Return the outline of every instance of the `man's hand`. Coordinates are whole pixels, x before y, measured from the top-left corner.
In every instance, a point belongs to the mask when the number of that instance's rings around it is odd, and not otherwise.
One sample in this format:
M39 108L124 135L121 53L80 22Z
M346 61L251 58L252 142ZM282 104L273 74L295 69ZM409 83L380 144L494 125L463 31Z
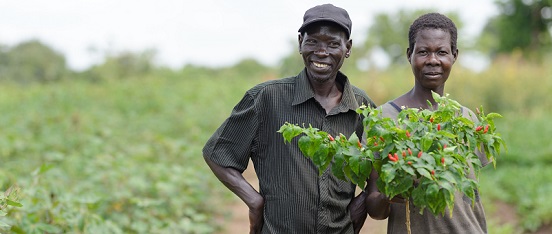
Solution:
M249 214L250 230L250 234L259 234L261 233L264 222L263 214L264 212L264 199L263 197L259 195L259 196L256 200L258 201L253 202L251 206L249 208Z
M366 194L367 193L363 192L356 197L352 199L348 207L353 225L354 231L355 234L358 234L363 226L367 217L367 211L365 199L366 198Z

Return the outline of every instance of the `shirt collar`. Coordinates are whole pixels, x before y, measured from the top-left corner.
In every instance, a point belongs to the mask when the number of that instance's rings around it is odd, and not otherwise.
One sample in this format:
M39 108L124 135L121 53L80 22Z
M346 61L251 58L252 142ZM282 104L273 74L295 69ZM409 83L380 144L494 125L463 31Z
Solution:
M336 80L343 84L343 90L341 102L338 105L334 110L341 112L346 112L350 110L355 111L359 106L356 100L355 95L353 91L350 83L346 75L339 71L338 72ZM302 103L314 97L314 92L309 82L307 74L305 68L297 77L295 81L295 86L294 97L292 105L297 105Z

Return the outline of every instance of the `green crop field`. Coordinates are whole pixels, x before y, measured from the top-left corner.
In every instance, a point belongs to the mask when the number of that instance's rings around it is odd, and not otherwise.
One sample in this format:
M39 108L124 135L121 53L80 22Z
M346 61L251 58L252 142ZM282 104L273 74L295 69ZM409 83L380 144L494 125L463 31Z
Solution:
M38 85L0 84L0 192L15 188L19 191L17 199L22 207L8 206L7 213L0 213L0 233L216 233L220 228L220 218L225 216L224 204L236 200L212 174L203 161L201 150L205 142L228 115L246 90L259 82L278 77L271 71L257 73L198 69L185 69L177 72L169 72L133 79L110 80L93 83L78 80ZM550 119L552 99L548 92L552 89L551 68L522 63L512 58L496 61L490 69L479 74L455 66L446 90L452 97L472 109L483 104L486 112L499 112L505 117L496 121L509 149L498 158L497 168L487 167L481 175L481 192L487 211L491 233L519 233L535 231L552 223L552 202L549 198L552 191L552 147L548 140L552 131ZM378 105L408 90L413 82L409 67L377 72L346 71L353 83L366 90ZM514 214L515 222L504 223L499 205L507 205Z

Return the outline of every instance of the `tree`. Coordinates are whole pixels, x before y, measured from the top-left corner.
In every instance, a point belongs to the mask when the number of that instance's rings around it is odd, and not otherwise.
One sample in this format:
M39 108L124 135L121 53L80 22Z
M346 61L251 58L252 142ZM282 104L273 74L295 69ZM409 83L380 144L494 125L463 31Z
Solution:
M15 81L19 83L27 83L35 81L45 83L60 80L67 74L66 62L64 56L37 40L29 40L21 43L12 48L6 50L6 52L0 52L0 68L1 66L0 80L8 80Z
M499 8L499 15L491 19L485 27L485 29L479 39L479 47L483 50L495 56L501 54L510 53L514 51L519 51L527 57L541 57L545 51L551 47L550 27L552 27L552 0L497 0L496 3Z
M96 65L85 71L83 76L87 79L92 81L96 81L118 79L123 79L146 76L154 71L156 67L154 63L154 59L156 54L156 51L152 49L148 49L141 52L133 52L127 51L114 54L107 54L103 63L99 65Z
M407 62L405 58L408 45L408 32L410 26L414 20L423 14L437 11L430 9L422 9L424 10L409 11L401 10L393 14L383 13L377 14L374 19L374 24L369 28L366 43L365 41L363 51L367 57L378 49L383 50L390 60L392 64L403 64ZM458 30L460 31L462 24L457 13L446 13L447 17L451 18L455 23Z

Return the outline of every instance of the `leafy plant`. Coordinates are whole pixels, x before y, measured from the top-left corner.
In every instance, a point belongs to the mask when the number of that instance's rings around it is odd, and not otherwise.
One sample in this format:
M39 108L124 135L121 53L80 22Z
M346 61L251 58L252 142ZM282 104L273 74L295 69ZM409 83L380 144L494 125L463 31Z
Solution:
M496 166L495 158L499 155L502 147L506 147L504 141L496 130L494 119L502 116L496 113L484 114L482 106L473 117L477 122L463 116L461 105L450 98L433 93L433 97L437 104L436 110L409 108L403 108L396 119L382 117L382 109L363 106L356 111L362 115L366 138L363 146L354 133L348 140L343 134L335 138L325 132L311 126L307 128L289 123L284 124L278 132L282 133L286 143L295 137L304 134L298 141L299 146L304 155L311 159L321 172L331 166L332 173L338 178L348 180L363 189L373 167L378 173L380 178L376 182L379 190L389 197L401 196L411 198L414 205L423 211L428 208L434 215L443 214L448 206L451 213L454 206L455 192L459 191L474 200L478 185L477 177L482 164L476 152L484 152L488 160ZM407 198L407 220L410 212ZM475 172L474 176L469 175L472 170Z
M4 193L0 193L0 218L4 217L8 214L8 209L11 207L20 207L24 206L19 202L20 191L19 187L18 187L14 185L9 188ZM11 226L0 219L0 228L8 228Z

